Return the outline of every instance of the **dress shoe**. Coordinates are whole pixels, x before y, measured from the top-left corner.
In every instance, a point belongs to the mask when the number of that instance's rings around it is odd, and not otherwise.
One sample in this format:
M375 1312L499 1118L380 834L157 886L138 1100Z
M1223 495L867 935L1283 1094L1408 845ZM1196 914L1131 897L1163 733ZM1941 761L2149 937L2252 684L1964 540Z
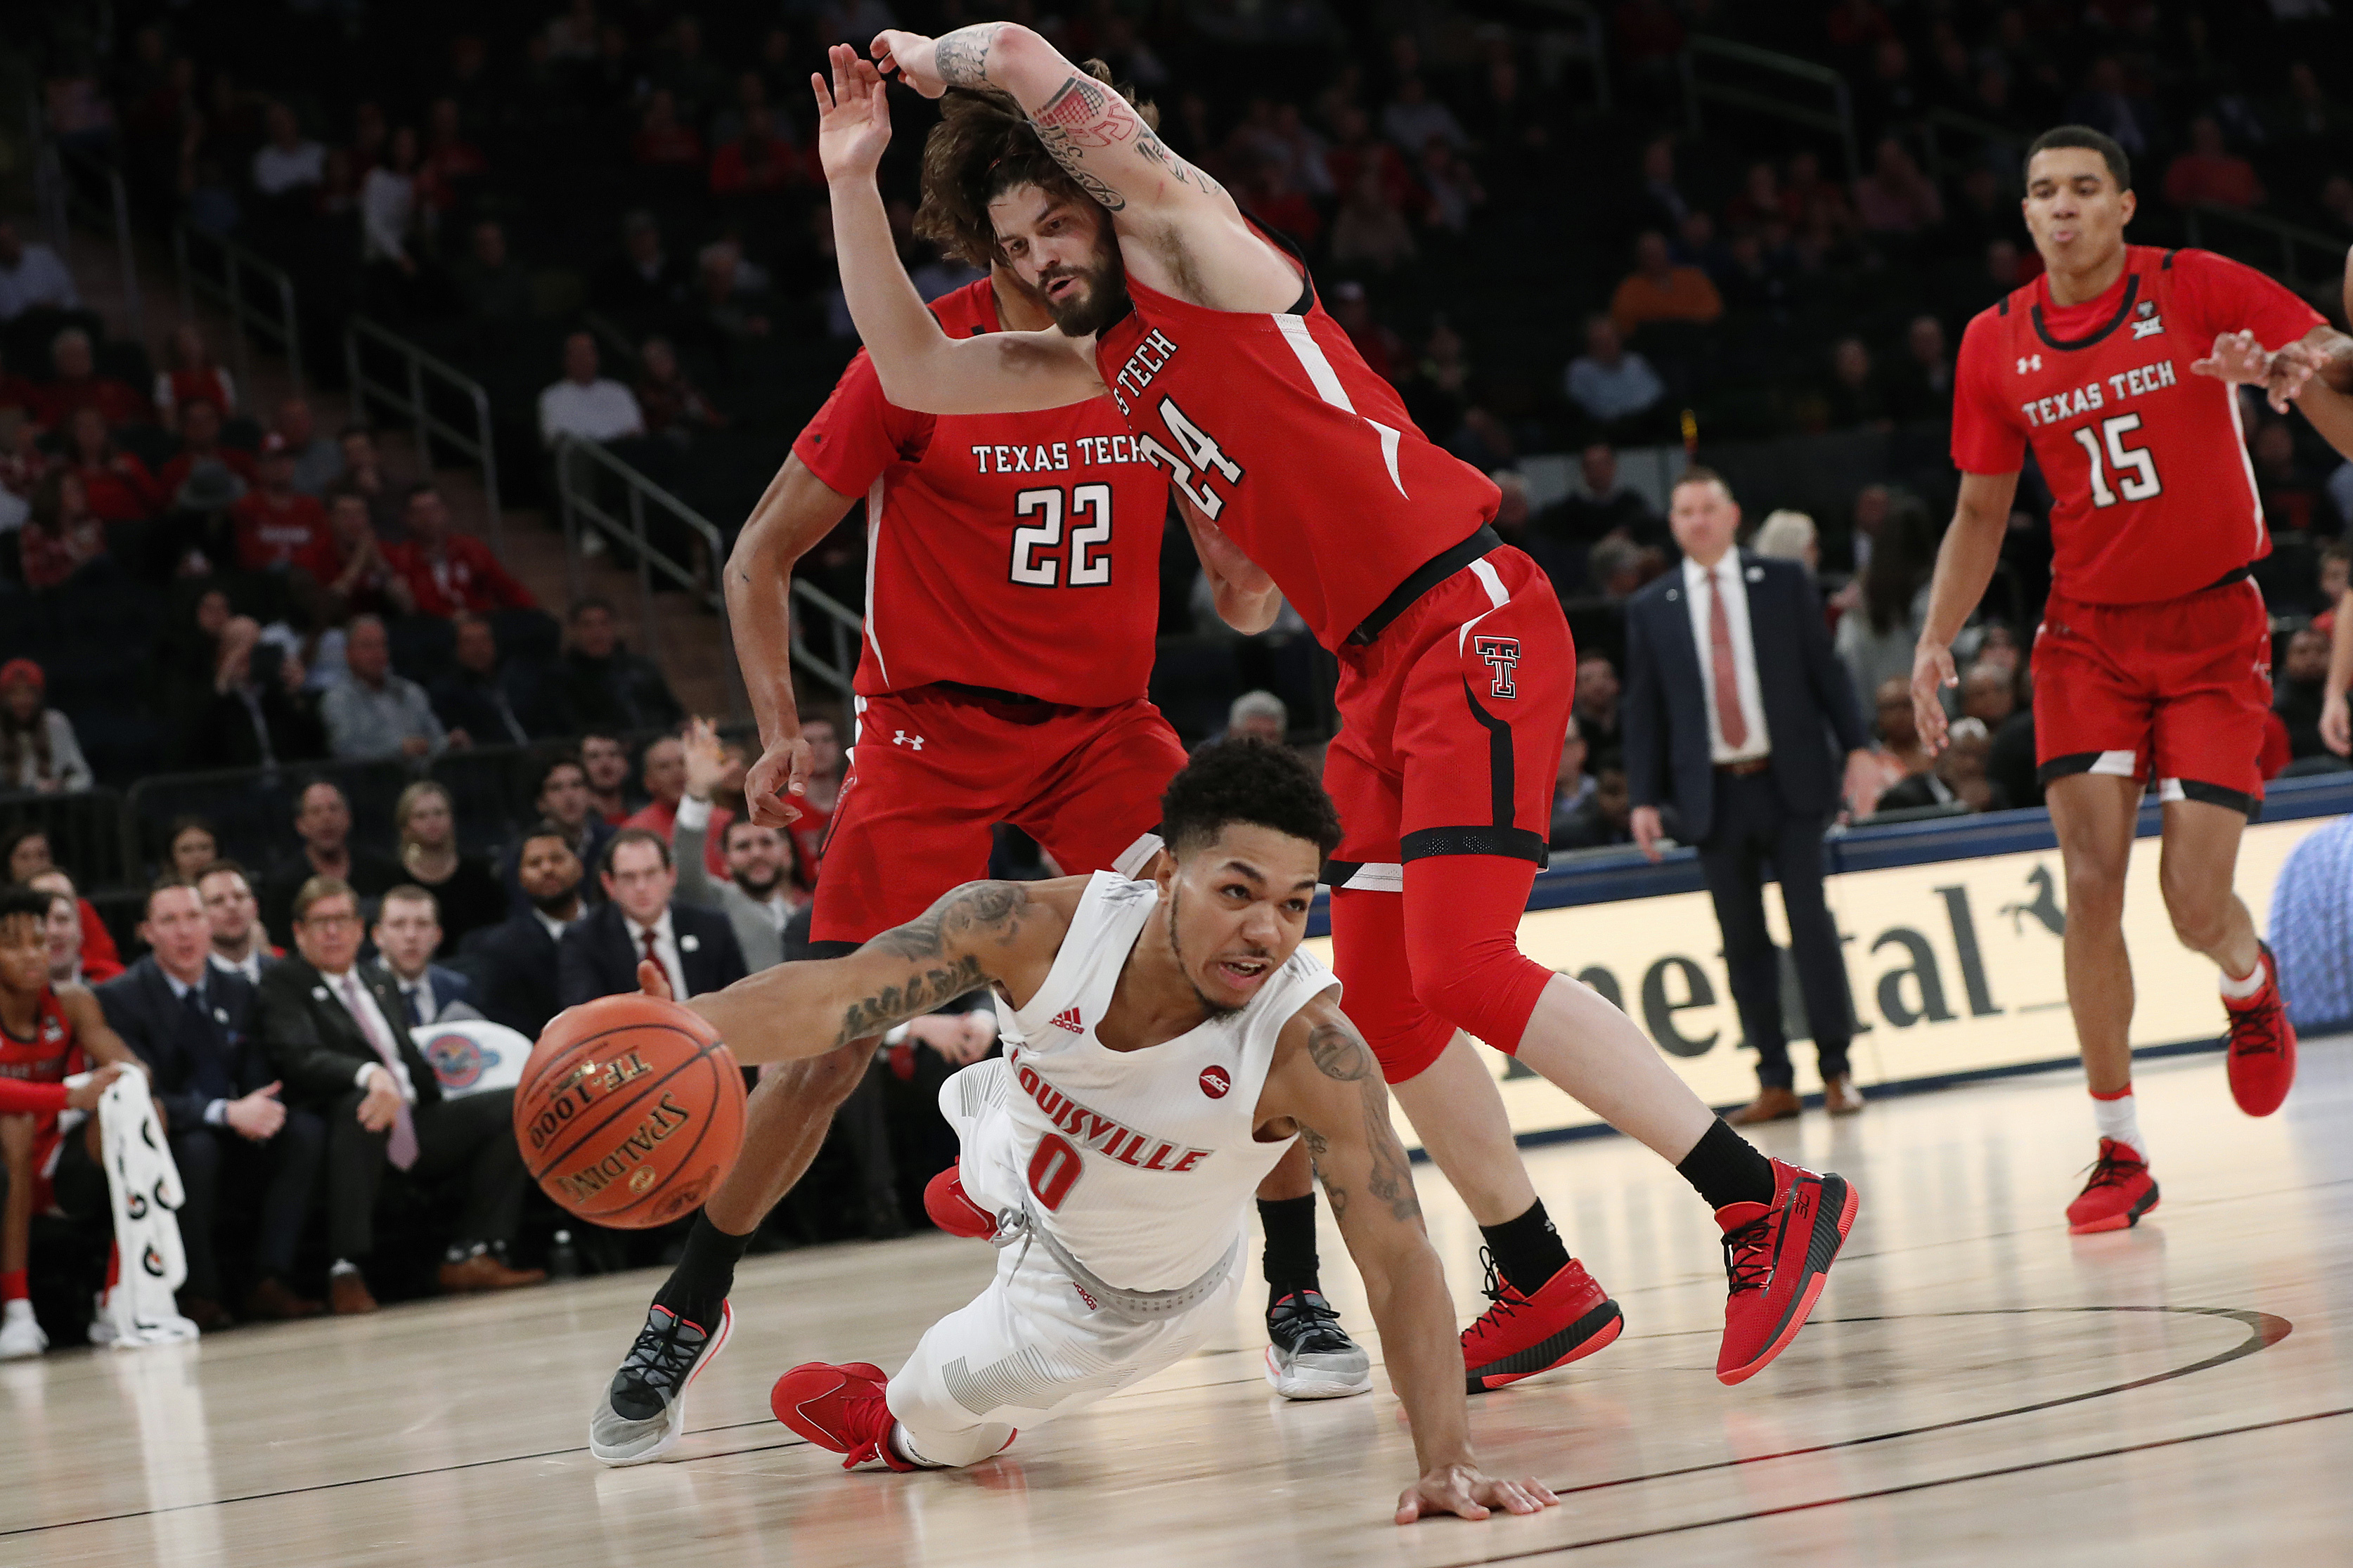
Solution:
M1757 1099L1748 1105L1724 1118L1732 1126L1750 1126L1777 1121L1798 1119L1801 1110L1801 1102L1794 1091L1787 1088L1766 1087L1761 1089Z
M235 1327L235 1320L220 1303L209 1298L188 1292L181 1292L176 1299L176 1305L181 1314L195 1323L200 1331L208 1333Z
M1860 1113L1865 1107L1866 1101L1850 1075L1841 1074L1824 1079L1824 1098L1825 1107L1832 1116L1849 1116Z
M263 1279L254 1287L246 1300L247 1314L249 1319L280 1321L305 1319L322 1314L326 1310L322 1302L299 1296L275 1276Z
M329 1310L337 1316L370 1313L377 1310L377 1302L370 1292L363 1275L355 1269L335 1272L330 1276Z
M542 1283L547 1277L544 1269L514 1269L506 1266L486 1248L459 1260L442 1262L438 1273L439 1289L446 1294L459 1294L519 1288Z

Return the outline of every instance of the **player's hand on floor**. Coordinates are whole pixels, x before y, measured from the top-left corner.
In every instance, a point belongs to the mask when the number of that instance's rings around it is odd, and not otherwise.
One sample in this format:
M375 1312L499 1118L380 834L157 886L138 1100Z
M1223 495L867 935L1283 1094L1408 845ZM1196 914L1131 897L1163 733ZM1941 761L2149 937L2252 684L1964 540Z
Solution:
M748 770L744 782L744 795L751 819L762 826L786 829L803 815L799 803L804 795L812 755L811 745L796 731L793 735L770 745Z
M1394 1522L1403 1526L1426 1517L1448 1514L1470 1520L1485 1519L1496 1509L1513 1514L1533 1514L1557 1503L1556 1495L1531 1478L1518 1482L1485 1477L1476 1467L1457 1464L1431 1470L1401 1494Z

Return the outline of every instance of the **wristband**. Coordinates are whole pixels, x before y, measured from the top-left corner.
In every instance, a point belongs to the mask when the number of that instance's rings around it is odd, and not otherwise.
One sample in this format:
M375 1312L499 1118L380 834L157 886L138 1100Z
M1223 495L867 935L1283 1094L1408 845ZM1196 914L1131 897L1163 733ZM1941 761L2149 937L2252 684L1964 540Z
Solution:
M911 1023L902 1023L886 1031L881 1037L884 1047L894 1047L905 1042L911 1034Z

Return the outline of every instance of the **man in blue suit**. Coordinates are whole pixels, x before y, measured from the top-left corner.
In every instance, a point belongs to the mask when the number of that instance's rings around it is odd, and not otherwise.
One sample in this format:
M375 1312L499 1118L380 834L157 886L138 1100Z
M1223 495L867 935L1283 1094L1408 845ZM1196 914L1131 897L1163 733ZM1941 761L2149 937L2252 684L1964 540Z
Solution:
M438 1021L452 1004L473 1004L472 981L460 971L430 962L444 936L438 917L438 901L428 889L414 884L398 884L385 892L371 935L382 963L398 987L407 1015L400 1021L411 1028Z
M1734 551L1740 511L1721 476L1694 466L1674 486L1670 524L1685 559L1628 601L1628 668L1622 720L1633 836L1651 859L1659 858L1662 805L1678 812L1682 837L1695 846L1720 925L1733 995L1747 1042L1759 1052L1757 1100L1725 1120L1744 1126L1799 1114L1780 1006L1778 957L1766 925L1762 887L1768 864L1779 879L1798 974L1831 1111L1844 1115L1863 1108L1847 1061L1853 1015L1837 931L1824 902L1821 836L1842 795L1833 748L1845 754L1844 794L1851 798L1867 775L1870 739L1848 673L1834 655L1811 581L1802 565Z

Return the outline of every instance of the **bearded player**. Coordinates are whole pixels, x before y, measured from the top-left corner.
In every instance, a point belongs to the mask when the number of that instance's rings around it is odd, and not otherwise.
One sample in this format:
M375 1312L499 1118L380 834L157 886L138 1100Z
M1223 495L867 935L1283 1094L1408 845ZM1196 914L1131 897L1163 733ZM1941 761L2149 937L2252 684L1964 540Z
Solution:
M2030 446L2054 496L2052 585L2032 650L2037 760L2066 877L2065 981L2100 1138L2090 1180L2066 1213L2075 1233L2129 1227L2158 1203L2130 1087L2133 976L2121 927L2124 887L2141 796L2152 786L2163 809L2159 884L2178 939L2217 963L2228 1032L2227 1081L2240 1109L2257 1117L2275 1111L2294 1081L2296 1039L2277 989L2274 965L2232 881L2241 835L2263 790L2257 760L2271 696L2269 621L2250 568L2270 550L2232 381L2268 382L2275 407L2295 400L2337 417L2335 382L2353 381L2352 344L2294 294L2253 270L2208 252L2126 246L2123 234L2136 206L2127 154L2104 133L2065 126L2042 135L2029 150L2023 212L2046 271L1971 321L1957 361L1952 450L1962 477L1955 518L1939 555L1912 683L1917 725L1932 751L1947 732L1940 689L1956 682L1949 646L1985 591L2007 531L2022 455Z
M813 79L845 296L891 396L940 413L1056 406L1108 392L1143 450L1235 550L1205 556L1205 571L1243 591L1272 584L1339 660L1340 731L1324 774L1346 832L1326 869L1338 973L1377 1058L1426 1147L1481 1223L1496 1273L1493 1308L1462 1336L1468 1386L1493 1387L1599 1349L1620 1331L1620 1310L1562 1247L1518 1156L1498 1091L1463 1032L1507 1051L1675 1164L1718 1213L1731 1289L1716 1374L1728 1384L1750 1377L1790 1342L1810 1310L1857 1207L1848 1184L1768 1160L1706 1110L1625 1016L1586 987L1524 957L1514 937L1538 865L1573 689L1575 654L1556 595L1538 567L1495 535L1496 487L1426 439L1320 305L1303 268L1249 222L1222 187L1166 148L1127 103L1024 26L990 23L934 39L892 30L875 38L873 58L929 97L955 88L1004 107L1006 134L972 146L948 178L970 240L1042 291L1055 329L963 340L940 331L898 264L873 173L890 135L882 76L845 46L832 50L833 83Z
M792 691L788 583L793 567L863 497L868 519L870 576L856 690L860 738L834 806L811 921L814 956L836 956L919 914L949 889L986 874L994 823L1019 826L1065 868L1144 874L1158 847L1159 793L1186 759L1176 733L1145 695L1155 647L1158 557L1170 489L1104 396L1021 415L935 417L891 402L861 353L798 440L737 542L725 582L736 646L766 750L745 781L753 821L782 826L795 818L810 763ZM608 1464L641 1464L667 1454L683 1432L683 1389L724 1343L733 1269L759 1223L815 1159L835 1111L865 1073L872 1040L768 1076L751 1098L744 1153L693 1224L683 1254L592 1421L591 1452ZM1271 1172L1259 1196L1269 1286L1267 1379L1289 1398L1340 1397L1370 1389L1369 1357L1344 1331L1319 1290L1310 1164L1296 1149ZM1051 327L1042 298L1005 265L931 306L941 329L960 338ZM1271 615L1271 591L1225 586L1219 611L1249 625ZM969 1047L944 1018L905 1026L957 1061ZM934 145L954 148L967 137L953 112L934 132ZM927 201L917 222L953 247L959 242ZM1188 516L1203 554L1231 547Z

